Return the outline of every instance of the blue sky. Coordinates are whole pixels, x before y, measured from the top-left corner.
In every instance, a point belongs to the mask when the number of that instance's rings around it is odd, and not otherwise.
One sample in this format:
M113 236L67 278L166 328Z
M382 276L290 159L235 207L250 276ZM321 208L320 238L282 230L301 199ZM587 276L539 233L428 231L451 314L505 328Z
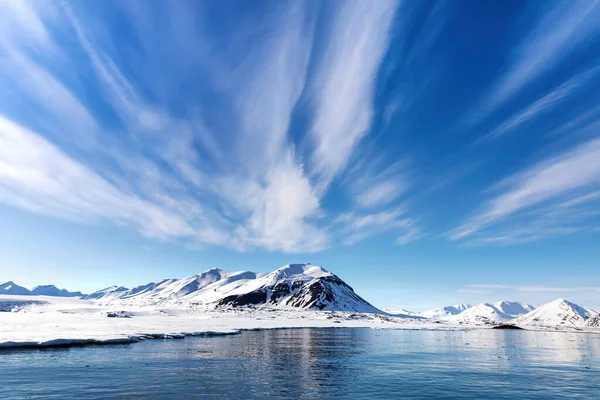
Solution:
M90 291L116 283L129 286L165 278L195 274L212 267L235 270L269 271L291 262L312 262L336 273L376 306L421 309L448 304L506 299L541 303L561 297L600 309L600 2L589 0L538 2L506 1L204 1L129 1L94 2L6 1L0 4L0 281L13 280L25 286L50 283L73 290Z

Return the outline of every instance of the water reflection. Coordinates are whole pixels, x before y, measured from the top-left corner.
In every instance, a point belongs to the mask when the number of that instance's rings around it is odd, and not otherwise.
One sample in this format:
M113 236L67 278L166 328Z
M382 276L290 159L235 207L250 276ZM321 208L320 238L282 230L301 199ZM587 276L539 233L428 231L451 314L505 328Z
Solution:
M225 396L231 398L267 397L282 398L396 398L400 397L417 398L547 398L577 395L593 398L600 389L600 335L587 334L484 330L460 331L394 331L343 328L339 329L297 329L245 332L240 335L224 337L190 338L183 340L155 340L131 345L31 351L0 352L0 399L31 397L48 398L123 398L135 395L142 398L183 398Z

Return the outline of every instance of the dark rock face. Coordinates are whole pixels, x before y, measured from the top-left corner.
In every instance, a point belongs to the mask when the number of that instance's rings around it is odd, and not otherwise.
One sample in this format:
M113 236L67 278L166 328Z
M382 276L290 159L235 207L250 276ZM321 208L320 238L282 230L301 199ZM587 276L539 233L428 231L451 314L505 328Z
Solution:
M240 295L234 295L226 297L220 300L217 304L217 306L230 306L234 307L249 306L254 306L258 305L265 304L267 300L267 293L265 289L261 289L244 294Z
M600 316L595 316L588 319L588 326L593 327L600 327Z
M280 282L272 286L266 286L246 294L230 296L219 301L216 307L229 306L233 307L244 306L258 306L266 304L275 305L282 304L286 306L304 309L314 309L323 310L327 308L334 309L369 309L376 310L368 302L356 294L352 288L336 276L332 275L319 278L307 282L301 280Z
M281 298L289 295L295 290L302 286L303 282L299 281L291 283L291 285L287 282L279 283L272 288L271 292L271 296L268 302L272 304L277 304Z
M288 300L286 304L294 307L305 308L311 308L324 309L327 305L332 303L336 300L331 285L336 286L343 287L353 293L354 293L353 289L335 276L321 278L303 287Z
M366 309L373 308L368 302L354 292L354 290L337 276L334 275L321 278L310 283L304 286L289 299L286 304L295 307L317 309L323 310L330 306L334 308L341 301L352 308L359 309Z

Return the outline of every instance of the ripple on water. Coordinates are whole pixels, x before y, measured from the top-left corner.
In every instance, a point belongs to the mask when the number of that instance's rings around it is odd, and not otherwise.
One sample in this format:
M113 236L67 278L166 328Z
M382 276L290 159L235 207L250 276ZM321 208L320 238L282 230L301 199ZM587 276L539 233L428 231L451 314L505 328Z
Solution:
M575 397L596 399L600 390L600 335L580 333L482 330L462 331L401 331L354 328L296 329L253 331L234 336L190 338L183 340L154 340L133 344L61 349L13 350L0 352L0 399L47 398L66 399L149 398L172 399L217 397L240 398L325 398L336 397L373 399L406 398L446 399L451 398L536 399Z

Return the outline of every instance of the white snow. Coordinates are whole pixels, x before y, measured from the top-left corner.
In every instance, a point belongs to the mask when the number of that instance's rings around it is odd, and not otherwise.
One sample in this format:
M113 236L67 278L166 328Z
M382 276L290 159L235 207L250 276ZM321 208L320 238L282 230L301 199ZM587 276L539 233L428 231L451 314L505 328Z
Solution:
M351 288L333 274L318 266L310 264L289 264L268 274L245 271L230 272L218 269L212 269L196 275L179 279L169 279L156 283L151 283L130 289L119 286L113 286L94 293L84 298L96 300L108 305L147 306L180 306L214 308L220 306L256 301L256 306L282 309L293 308L317 308L328 310L366 312L382 312L354 293Z
M581 329L590 328L596 328L600 327L600 317L598 313L594 311L580 306L563 299L558 299L534 310L516 319L514 323L527 326L549 327L572 328L577 328Z
M417 314L419 314L405 309L384 309L383 311L391 315L397 315L412 316Z
M316 327L366 327L378 329L441 329L445 330L490 328L494 325L478 325L481 321L467 319L434 321L422 318L398 317L383 314L297 309L249 308L218 310L202 307L190 307L185 304L170 304L166 307L158 306L135 306L117 302L113 304L100 301L61 297L0 295L0 311L3 304L20 304L16 307L7 307L8 312L0 312L0 347L61 345L95 343L131 342L153 338L179 338L189 335L234 334L244 330L283 328ZM522 327L538 329L564 329L568 328L598 332L600 326L589 324L594 320L598 323L598 314L560 299L515 320ZM571 310L575 311L586 323L572 319ZM576 321L567 325L563 324L565 312L569 313L568 321ZM545 325L538 325L541 320Z
M289 264L270 273L257 273L246 271L230 272L214 268L197 275L179 279L167 279L129 289L121 286L111 286L83 298L65 297L74 294L50 285L36 287L36 294L11 282L0 285L0 347L57 345L135 341L158 337L180 338L186 335L239 333L241 330L302 327L363 327L397 329L461 329L490 328L499 324L508 323L531 329L563 329L593 331L600 331L600 316L595 312L562 299L549 303L537 309L525 303L502 301L477 305L459 304L417 313L404 310L382 312L362 298L337 276L322 268L311 264ZM39 295L46 293L57 296Z
M452 322L462 324L495 324L511 320L521 315L525 314L534 309L532 305L517 302L503 301L499 301L495 303L482 303L469 308L457 314L448 316L442 319Z
M518 302L512 302L503 300L505 301L500 301L493 304L494 308L495 307L503 313L510 316L514 318L514 317L525 314L535 309L534 305Z
M447 306L442 308L438 308L414 314L415 315L421 316L425 318L434 319L440 319L450 315L455 315L460 313L472 307L470 304L457 304L455 305Z
M94 301L70 298L39 296L9 296L1 295L0 305L4 302L18 302L39 301L15 312L0 312L0 347L68 345L73 344L125 342L142 340L152 338L179 338L188 335L234 334L244 330L310 327L361 327L403 329L450 329L450 326L441 326L433 323L425 324L418 320L403 318L393 318L382 314L303 310L255 309L233 309L216 311L208 309L136 307L117 308Z

